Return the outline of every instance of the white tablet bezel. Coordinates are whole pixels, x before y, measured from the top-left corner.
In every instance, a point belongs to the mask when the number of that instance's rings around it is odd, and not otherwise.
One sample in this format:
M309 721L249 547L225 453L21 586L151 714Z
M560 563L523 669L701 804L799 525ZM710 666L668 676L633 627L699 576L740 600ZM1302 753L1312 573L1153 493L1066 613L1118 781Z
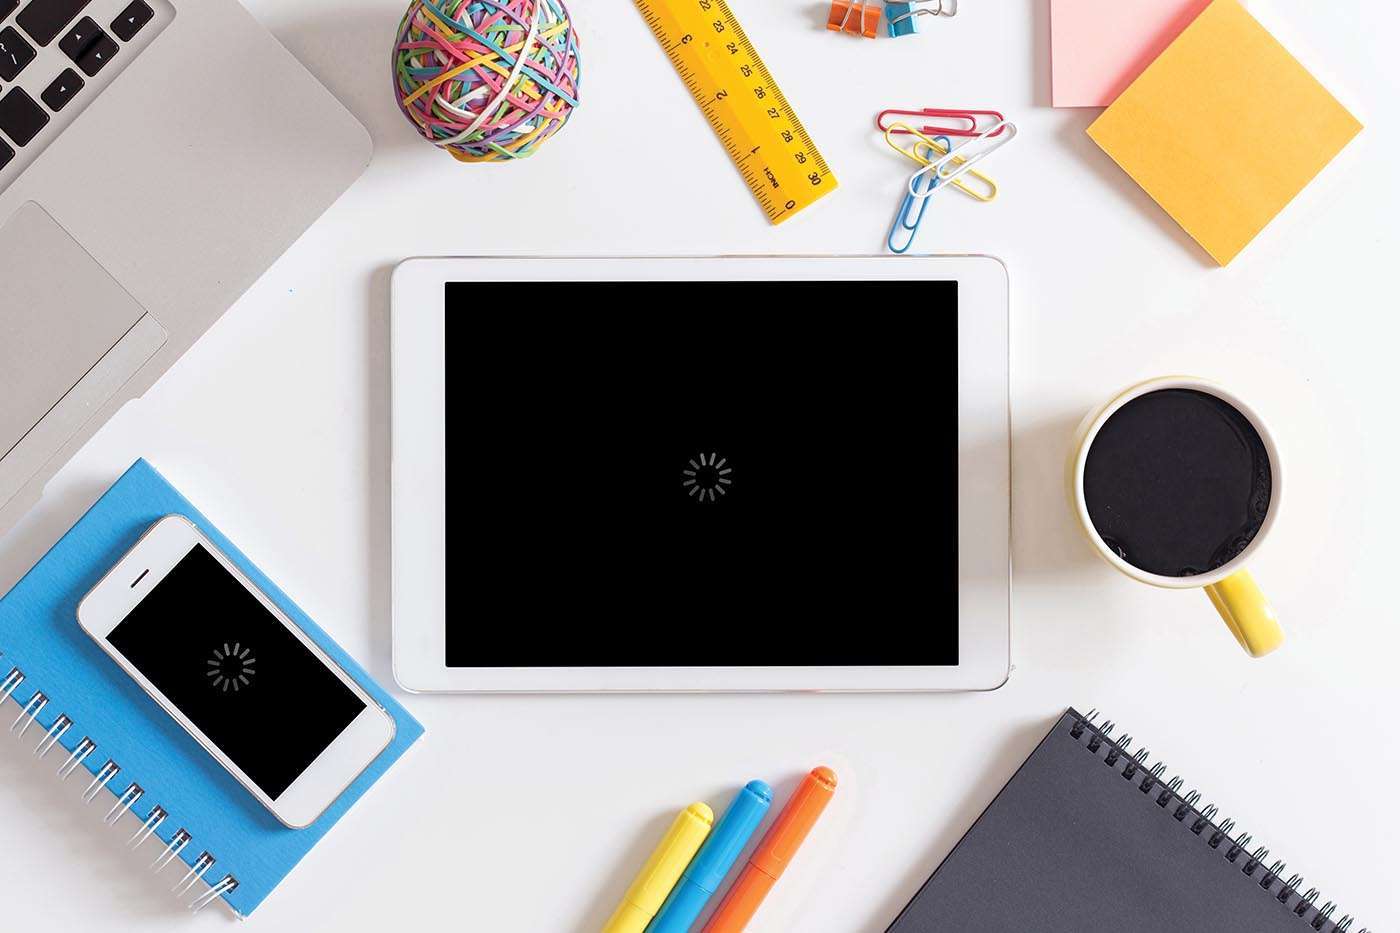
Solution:
M987 256L891 257L609 258L494 258L410 259L397 266L392 277L391 344L392 376L392 494L393 660L396 680L407 690L440 692L598 692L915 691L996 689L1009 675L1010 547L1009 334L1009 278L1002 262ZM446 572L444 495L445 411L444 285L449 282L628 281L751 281L954 280L959 281L959 664L955 666L454 668L445 663ZM855 638L871 620L851 620L833 633L836 638Z

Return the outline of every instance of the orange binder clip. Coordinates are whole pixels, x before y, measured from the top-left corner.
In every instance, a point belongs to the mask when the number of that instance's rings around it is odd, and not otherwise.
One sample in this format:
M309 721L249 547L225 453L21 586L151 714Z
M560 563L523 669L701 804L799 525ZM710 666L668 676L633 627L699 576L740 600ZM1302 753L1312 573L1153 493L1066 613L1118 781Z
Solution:
M881 11L879 0L832 0L827 26L828 30L860 35L869 38L876 38Z

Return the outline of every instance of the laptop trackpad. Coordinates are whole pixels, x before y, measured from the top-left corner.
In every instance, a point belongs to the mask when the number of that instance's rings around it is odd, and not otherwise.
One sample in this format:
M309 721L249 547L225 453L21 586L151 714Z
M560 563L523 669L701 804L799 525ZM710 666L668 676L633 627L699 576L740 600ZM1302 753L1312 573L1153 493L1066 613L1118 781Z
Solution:
M0 504L19 473L33 474L165 341L165 332L121 286L37 204L27 202L0 229L0 293L5 311L0 317L0 373L4 373L4 400L0 407Z

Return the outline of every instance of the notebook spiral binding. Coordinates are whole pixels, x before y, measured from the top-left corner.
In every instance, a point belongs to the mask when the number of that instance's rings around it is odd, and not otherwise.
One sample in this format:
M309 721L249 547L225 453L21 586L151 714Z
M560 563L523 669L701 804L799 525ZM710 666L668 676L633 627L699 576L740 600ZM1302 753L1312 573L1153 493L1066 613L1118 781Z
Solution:
M1295 872L1284 879L1285 862L1277 859L1269 863L1270 850L1260 845L1250 852L1253 839L1247 832L1234 836L1235 822L1228 818L1216 823L1218 808L1213 805L1197 808L1202 794L1194 790L1182 795L1183 780L1178 775L1163 783L1166 766L1162 761L1146 767L1150 753L1145 747L1130 753L1132 736L1111 737L1117 725L1109 720L1097 726L1098 711L1092 710L1087 714L1078 714L1069 734L1088 751L1101 758L1104 764L1117 770L1168 815L1181 823L1266 892L1289 910L1304 924L1299 930L1311 929L1320 933L1349 933L1356 920L1349 915L1333 920L1339 908L1333 901L1326 901L1320 908L1315 905L1321 896L1317 888L1310 888L1300 894L1304 878ZM1357 933L1370 933L1364 927Z
M109 757L84 790L81 801L90 805L106 788L116 800L102 818L104 825L113 826L145 796L146 791L134 780L118 793L121 783L112 784L122 768ZM237 889L238 881L232 874L226 874L202 893L191 894L198 882L202 881L217 861L206 849L172 890L182 901L188 897L187 907L196 914L215 900ZM49 705L51 698L36 689L25 702L16 701L22 710L9 726L9 730L19 741L38 721L39 714ZM67 714L60 713L44 732L31 754L42 761L57 747L67 750L61 739L76 725ZM73 748L56 773L60 781L66 781L98 748L97 743L85 735ZM136 832L127 841L126 846L136 850L153 835L170 815L162 806L155 805ZM150 867L157 874L171 863L192 840L191 833L180 827ZM27 677L18 667L12 665L0 685L0 709L11 698Z

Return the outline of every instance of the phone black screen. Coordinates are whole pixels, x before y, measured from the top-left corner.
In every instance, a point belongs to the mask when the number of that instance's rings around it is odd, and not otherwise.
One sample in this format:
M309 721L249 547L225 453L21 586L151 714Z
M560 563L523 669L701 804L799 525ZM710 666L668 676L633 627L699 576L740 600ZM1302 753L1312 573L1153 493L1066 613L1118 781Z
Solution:
M274 800L325 750L364 709L364 703L203 547L197 543L109 634L108 641L208 736L255 784Z
M947 665L957 664L957 282L634 283L449 284L446 291L447 661L448 666L634 666Z

